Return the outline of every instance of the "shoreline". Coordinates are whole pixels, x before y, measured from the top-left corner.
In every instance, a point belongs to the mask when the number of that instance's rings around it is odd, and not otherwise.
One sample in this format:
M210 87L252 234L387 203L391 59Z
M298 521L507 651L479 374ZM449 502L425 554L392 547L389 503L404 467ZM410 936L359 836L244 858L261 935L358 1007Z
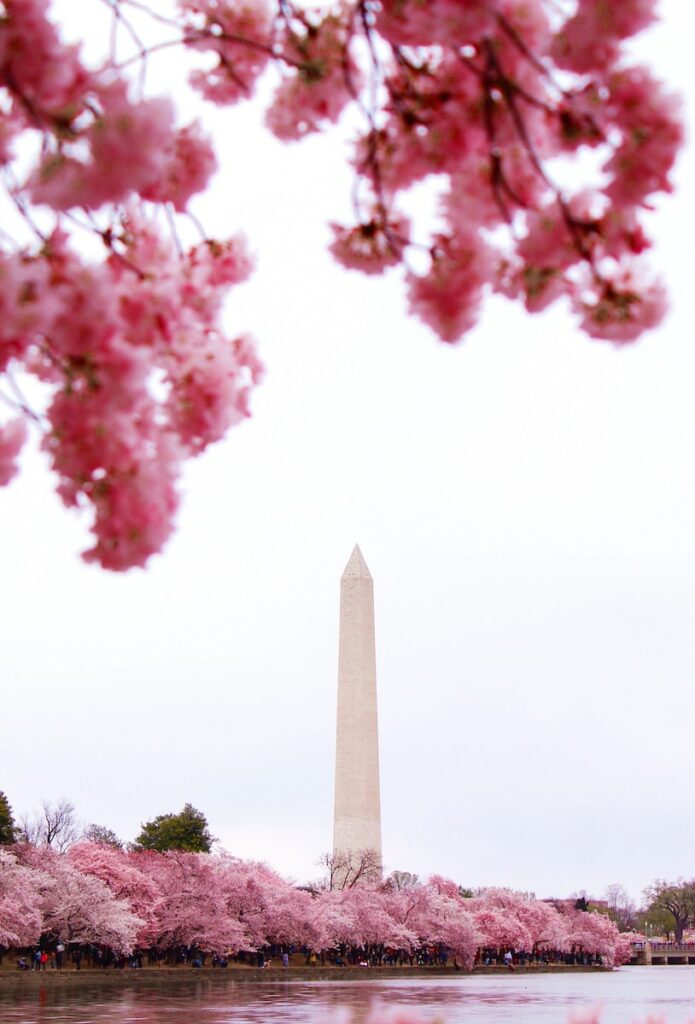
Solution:
M91 985L121 985L125 987L133 984L193 982L214 980L244 984L303 982L309 981L362 982L408 978L419 981L456 977L471 978L477 975L494 975L511 976L525 974L610 972L610 968L594 965L558 965L516 966L512 972L504 965L479 966L469 972L451 967L388 967L350 968L316 967L267 968L249 967L225 969L207 967L195 969L188 966L170 967L144 967L139 969L93 968L19 972L15 969L0 968L0 993L4 990L35 990L43 985L75 985L81 982Z

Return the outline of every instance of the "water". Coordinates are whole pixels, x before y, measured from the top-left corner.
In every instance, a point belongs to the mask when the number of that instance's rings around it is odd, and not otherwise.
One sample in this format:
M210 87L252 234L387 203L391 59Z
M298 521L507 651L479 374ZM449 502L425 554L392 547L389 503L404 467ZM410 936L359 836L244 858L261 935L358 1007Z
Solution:
M632 1024L649 1016L663 1018L667 1024L695 1024L695 970L684 966L629 967L612 973L596 973L446 977L439 980L403 979L350 982L312 981L254 983L236 982L231 978L177 978L164 984L146 979L116 986L85 981L8 989L0 979L0 1024L222 1024L325 1024L338 1006L349 1006L360 1023L375 1000L388 1004L419 1008L427 1018L438 1018L452 1024L566 1024L569 1015L585 1008L600 1007L602 1024Z

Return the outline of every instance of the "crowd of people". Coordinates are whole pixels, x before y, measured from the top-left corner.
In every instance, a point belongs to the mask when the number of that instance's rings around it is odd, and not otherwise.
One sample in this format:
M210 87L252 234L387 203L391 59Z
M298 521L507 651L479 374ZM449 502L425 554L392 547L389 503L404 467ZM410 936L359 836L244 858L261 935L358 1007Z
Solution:
M194 968L227 969L230 964L260 968L300 966L304 967L367 968L399 967L404 968L450 968L462 970L455 953L444 944L424 945L415 949L398 949L380 944L350 947L343 945L333 949L316 951L307 947L269 945L254 951L230 952L226 955L208 952L195 946L178 948L166 951L150 950L136 950L129 956L119 955L112 950L92 945L74 946L66 961L64 944L47 941L45 945L21 955L15 960L19 971L38 971L70 969L80 971L83 964L89 969L140 969L144 967L187 966ZM555 950L529 951L488 947L477 950L474 966L503 966L513 971L516 967L569 965L576 966L603 966L603 959L599 953L563 952Z

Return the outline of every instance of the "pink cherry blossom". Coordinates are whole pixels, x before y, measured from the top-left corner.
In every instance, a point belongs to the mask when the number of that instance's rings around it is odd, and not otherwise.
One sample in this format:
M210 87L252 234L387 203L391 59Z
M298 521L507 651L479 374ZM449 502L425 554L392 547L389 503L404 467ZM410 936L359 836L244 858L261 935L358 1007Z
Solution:
M641 31L655 20L656 0L623 0L619 3L614 3L609 0L580 0L577 12L563 25L554 44L553 55L560 65L578 72L602 71L618 58L620 41Z
M350 228L337 224L331 224L335 239L329 248L336 260L349 269L359 270L367 274L381 274L386 269L401 263L403 249L408 240L409 224L404 218L391 217L386 221L377 214L371 220Z
M386 81L389 95L384 124L358 141L354 165L372 180L376 174L382 186L394 192L407 187L428 175L455 171L465 159L483 145L485 134L477 77L465 68L456 55L446 52L433 59L420 63L399 63L391 69Z
M173 198L181 199L176 192L176 173L182 174L185 168L168 165L167 154L173 150L173 163L178 157L173 131L174 107L168 99L142 100L136 103L129 100L126 85L119 81L99 88L98 97L103 111L87 129L79 134L77 142L88 147L88 159L71 156L68 149L46 155L28 185L33 202L47 204L58 210L67 210L76 206L96 209L108 202L119 202L132 192L145 194L149 191L157 192L156 184L163 175L166 183L160 187L166 197L173 187ZM194 180L194 184L200 184L200 171L194 168ZM184 189L190 188L190 182L185 182ZM189 151L191 138L187 139Z
M16 474L18 470L17 457L26 440L27 434L27 427L25 422L22 418L12 420L8 423L0 426L0 486L6 486Z
M421 277L409 275L409 289L410 309L434 330L443 341L456 342L476 321L484 285L489 281L492 271L491 253L472 235L466 236L461 234L452 238L442 236L437 239L429 273Z
M26 124L19 111L14 107L7 112L4 117L0 118L0 166L10 164L15 156L15 142L20 137L26 126Z
M52 317L57 304L57 299L51 288L51 273L46 261L37 254L27 251L21 251L10 255L0 255L0 370L4 372L11 360L21 360L26 357L35 338L42 334Z
M484 901L473 909L473 918L481 936L481 945L494 948L507 947L514 949L532 949L533 941L529 932L515 916L507 914L500 909Z
M476 154L461 162L460 170L450 176L448 188L442 198L442 211L453 232L468 231L476 227L493 227L504 219L504 205L496 197L491 185L491 177L493 173L489 157Z
M51 123L57 127L68 111L74 113L70 108L79 106L84 93L92 81L92 76L79 60L79 47L62 44L56 29L47 16L50 0L8 0L0 38L0 66L3 82L9 85L28 122L32 124Z
M620 936L614 923L602 914L577 912L573 906L554 905L508 889L485 889L473 898L461 898L457 884L440 876L398 888L388 884L364 882L341 890L299 888L264 864L242 860L226 853L196 854L183 851L130 851L81 840L62 855L50 847L23 844L0 854L0 945L34 942L42 932L72 943L93 943L124 954L136 947L167 953L183 946L224 954L241 950L261 949L271 944L304 946L327 953L343 945L361 957L368 947L382 947L411 956L423 947L435 947L454 957L459 967L470 971L480 948L492 947L534 952L540 949L595 955L610 966L628 961L634 936Z
M41 880L41 876L27 866L20 864L11 851L0 848L0 947L22 947L38 941L42 930L42 918L39 895Z
M0 22L0 157L5 185L34 242L3 241L0 257L0 372L39 377L46 403L33 414L63 502L90 514L94 540L85 557L113 570L145 565L171 536L179 500L177 483L182 466L250 414L250 398L263 369L250 336L224 323L225 296L251 272L244 241L210 238L190 246L191 199L209 187L217 162L203 122L182 123L170 97L150 95L143 76L147 61L176 45L183 69L203 98L224 105L259 95L268 128L284 142L329 129L348 110L355 130L352 151L354 225L333 224L330 252L344 267L375 275L393 267L403 275L410 310L446 342L457 342L477 324L485 295L496 291L535 313L562 299L587 335L626 344L662 322L667 305L664 289L643 261L650 244L642 221L655 196L667 191L684 135L678 101L648 69L633 62L624 43L655 20L655 0L582 0L550 8L540 0L389 0L376 5L343 0L319 9L269 0L177 0L172 17L139 0L136 17L149 23L145 46L129 24L130 4L119 4L113 52L92 65L80 46L65 43L46 0L6 0ZM19 427L0 427L0 484L15 474ZM434 213L406 222L412 190L427 178L439 198ZM352 909L330 905L322 921L364 928L368 899L360 896ZM598 192L582 150L597 148L604 166ZM410 252L431 252L430 271L416 275ZM410 926L396 914L383 925L410 941ZM570 160L576 172L561 188L555 172ZM92 246L76 240L90 231Z
M580 293L573 300L574 307L581 316L581 326L591 337L608 340L618 345L633 341L646 329L652 329L660 324L666 315L668 305L665 287L659 280L646 281L640 267L622 269L620 273L595 286L588 294Z
M154 202L171 203L178 212L184 212L192 196L205 190L217 167L217 163L213 147L198 123L194 123L175 132L163 168L159 169L150 184L139 190L143 198Z
M214 54L216 58L210 70L195 69L190 76L192 85L207 99L219 104L232 104L252 96L256 81L265 69L272 55L271 36L273 21L273 9L269 0L179 0L183 26L186 30L187 45L193 49Z
M583 952L600 955L607 966L612 967L616 965L616 949L620 950L622 955L622 944L617 945L618 932L613 922L604 915L597 912L568 911L565 916L568 929L568 941L571 948Z
M285 141L294 141L337 121L348 102L357 96L364 78L346 46L349 38L345 18L330 14L315 22L306 17L303 25L286 33L282 52L288 63L284 77L266 113L266 124L275 136Z
M108 947L119 953L130 953L134 947L137 931L141 922L130 909L126 900L117 899L99 878L84 874L74 867L66 855L57 853L49 847L38 848L22 847L21 861L36 873L38 902L42 920L41 932L70 943L97 943Z
M245 946L246 931L240 922L228 914L223 892L217 883L215 857L170 850L167 854L144 858L141 863L156 883L158 892L153 908L151 929L151 945L159 949L195 945L209 951L222 953Z
M159 894L157 885L148 872L141 870L138 855L100 843L81 841L69 847L66 856L71 864L82 874L100 879L117 899L126 901L131 911L142 922L138 931L138 941L144 939L146 944L152 927L153 909L156 905Z
M463 4L457 0L383 0L377 19L378 28L389 41L397 45L412 46L439 44L452 44L460 46L478 39L493 27L496 3L476 0Z
M427 882L428 887L438 894L453 899L459 899L459 887L457 883L450 879L440 875L431 875Z
M665 90L647 68L637 66L618 71L609 81L610 103L615 121L622 135L622 140L603 168L611 178L605 193L620 205L637 205L656 192L671 190L670 173L683 140L683 129L680 117L680 103L675 95Z

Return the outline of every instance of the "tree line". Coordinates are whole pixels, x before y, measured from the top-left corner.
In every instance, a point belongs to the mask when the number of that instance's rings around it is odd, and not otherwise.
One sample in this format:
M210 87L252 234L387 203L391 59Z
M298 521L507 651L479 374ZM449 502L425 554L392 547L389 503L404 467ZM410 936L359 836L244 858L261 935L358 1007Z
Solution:
M63 853L79 839L121 848L126 845L111 828L93 823L81 828L73 804L66 799L42 802L40 809L34 816L24 815L15 821L11 806L5 794L0 791L0 845L19 843L50 847ZM179 812L159 815L141 825L141 831L133 842L127 845L132 849L164 851L172 849L203 853L209 853L215 840L209 829L206 816L188 802Z
M277 945L307 948L319 954L354 956L376 948L409 958L422 949L445 951L463 968L506 949L532 956L590 957L609 966L629 959L632 933L622 932L606 910L578 900L542 901L532 895L496 888L472 891L436 874L423 882L410 872L395 871L384 880L369 850L346 858L324 857L322 877L299 887L265 865L211 850L214 840L204 814L187 803L180 812L160 815L143 825L135 841L126 845L108 828L92 825L80 831L70 802L44 803L40 815L16 823L6 797L0 794L0 948L26 948L40 943L43 948L93 946L123 957L137 950L164 957L185 946L222 956Z
M126 844L108 827L92 823L80 828L73 804L64 799L56 802L44 801L39 812L32 818L25 815L16 823L8 798L0 790L0 846L21 843L51 847L63 853L79 839L117 849L150 850L159 852L178 851L209 854L215 841L204 813L187 803L180 811L162 814L142 824L140 832L132 843ZM681 942L687 929L695 926L695 879L680 879L673 881L658 878L644 890L644 903L638 908L623 885L616 883L608 886L602 899L589 899L583 894L575 899L575 909L597 911L612 920L621 932L635 931L650 937L659 937ZM379 868L368 850L346 860L326 854L319 861L324 873L319 882L308 885L309 889L328 889L349 888L375 877ZM405 871L391 872L389 884L397 890L417 883L417 876ZM460 895L471 898L475 891L461 887Z
M74 806L66 798L56 802L44 801L39 812L32 818L25 815L16 822L8 798L0 790L0 846L32 846L64 853L78 843L121 851L141 852L210 854L215 840L204 813L190 804L185 804L181 811L161 814L142 824L140 832L132 842L126 845L111 828L93 823L80 828ZM581 894L573 901L574 910L600 913L615 924L620 932L635 932L646 936L682 941L686 929L695 926L695 880L680 879L671 882L659 878L644 890L644 904L638 908L623 886L618 883L608 886L602 899L590 899ZM323 873L318 880L303 887L309 893L351 889L359 885L373 885L381 881L380 867L370 851L361 851L347 858L326 854L319 860ZM409 871L392 871L385 884L393 891L412 889L419 884L418 877ZM458 887L458 897L469 899L475 896L474 889Z

